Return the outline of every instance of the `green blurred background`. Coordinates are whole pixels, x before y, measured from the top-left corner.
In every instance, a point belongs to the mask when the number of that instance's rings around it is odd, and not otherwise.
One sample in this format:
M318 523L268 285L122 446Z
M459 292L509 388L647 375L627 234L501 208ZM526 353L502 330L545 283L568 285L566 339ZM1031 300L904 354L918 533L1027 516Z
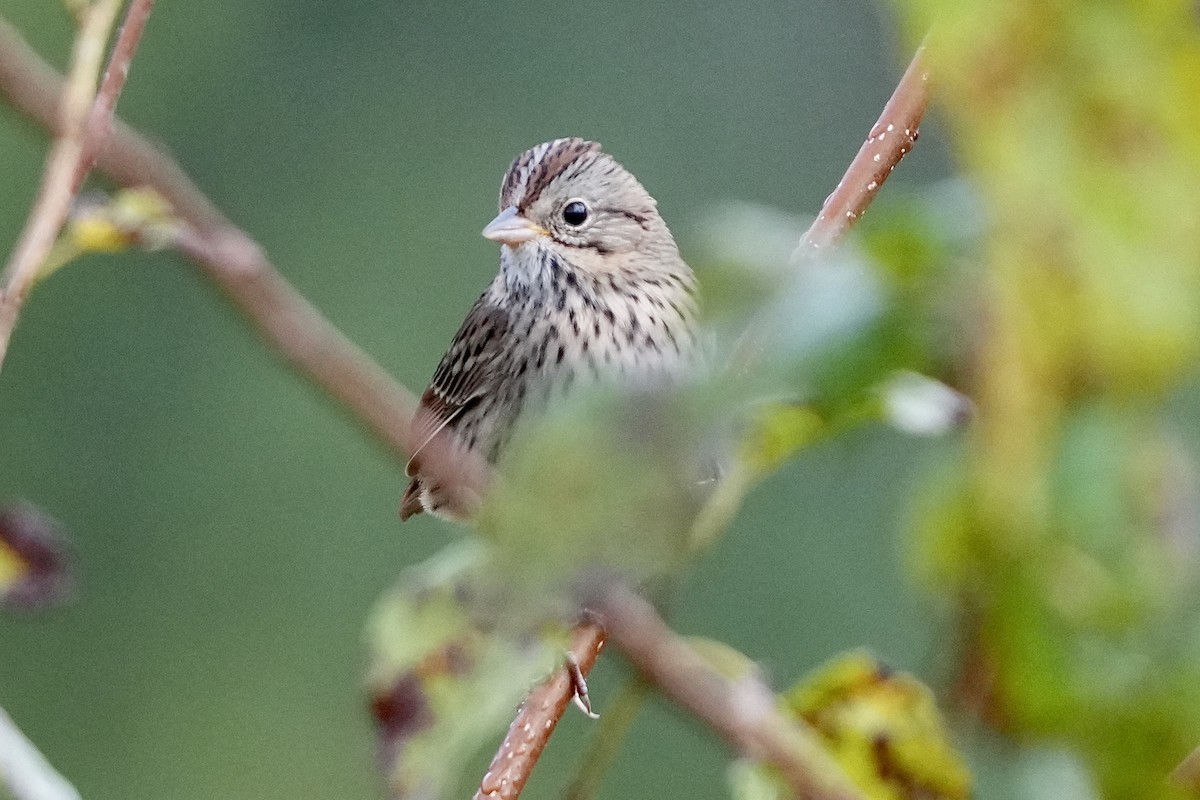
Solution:
M80 581L72 603L51 613L0 618L0 703L88 798L371 798L380 792L363 686L365 618L400 569L433 553L459 532L425 516L401 528L395 512L403 481L397 464L328 402L286 370L189 264L171 254L87 258L40 287L20 322L0 385L0 499L27 498L61 520L71 535ZM696 259L697 225L715 203L738 198L811 214L835 183L877 115L907 56L883 7L862 1L750 2L719 8L651 6L638 2L588 4L163 0L155 11L121 103L121 115L163 143L228 214L259 239L292 282L407 386L420 390L469 305L496 269L497 251L477 233L492 216L500 177L516 152L551 137L579 134L600 141L653 191L685 254ZM935 639L950 635L904 569L906 494L956 442L914 440L875 426L814 449L755 491L729 535L688 576L675 619L681 631L722 639L760 660L781 686L834 653L860 645L936 684ZM642 714L603 795L726 797L722 745L664 703ZM0 109L0 247L7 252L25 217L40 175L47 139L5 107ZM73 30L60 4L46 0L6 0L1 12L61 67ZM948 176L951 168L934 119L884 195L898 196ZM577 760L589 723L572 713L536 775L529 796L551 796ZM984 797L1027 796L996 744L971 749ZM602 711L621 669L614 654L598 668L596 695Z

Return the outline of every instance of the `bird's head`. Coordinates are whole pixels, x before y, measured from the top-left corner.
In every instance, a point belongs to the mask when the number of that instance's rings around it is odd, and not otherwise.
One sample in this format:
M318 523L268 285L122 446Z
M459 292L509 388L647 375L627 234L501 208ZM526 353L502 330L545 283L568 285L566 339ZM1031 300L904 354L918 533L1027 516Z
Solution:
M635 177L593 142L570 137L539 144L514 159L502 184L499 215L483 229L483 236L513 249L513 255L520 258L523 252L535 258L537 249L547 249L576 268L595 273L619 271L636 263L674 262L679 257L673 240L658 212L656 203Z

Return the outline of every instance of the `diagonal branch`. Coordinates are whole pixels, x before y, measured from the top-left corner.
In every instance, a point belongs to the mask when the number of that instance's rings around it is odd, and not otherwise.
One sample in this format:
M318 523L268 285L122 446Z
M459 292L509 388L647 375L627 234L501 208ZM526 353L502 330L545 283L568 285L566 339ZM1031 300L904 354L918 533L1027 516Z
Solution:
M930 72L925 59L925 40L920 45L873 128L835 189L826 199L819 214L802 238L792 257L793 262L839 243L852 226L861 218L889 175L916 143L920 124L930 99Z
M218 223L214 227L183 229L176 244L183 253L190 257L256 327L261 335L298 372L329 395L403 462L411 451L409 424L417 404L412 395L329 321L287 281L250 236L230 223ZM183 189L185 193L193 188L190 183L183 187L165 186ZM147 182L160 192L164 185Z
M113 136L98 155L97 167L124 186L149 185L169 201L174 211L200 231L208 232L230 226L229 222L192 182L176 162L145 137L117 118L113 118ZM8 22L0 17L0 93L12 107L54 135L59 135L62 127L57 115L57 102L62 90L63 78L31 48Z
M87 176L95 166L97 154L106 144L112 131L115 108L122 91L148 19L156 0L131 0L107 66L98 92L85 125L83 146L72 184L72 192L77 194Z
M707 663L685 640L672 631L648 602L622 586L613 585L599 591L594 606L603 619L610 641L620 649L646 679L709 726L744 755L774 765L796 796L813 800L864 800L862 795L824 747L818 734L799 720L787 718L779 710L774 693L756 677L749 676L734 680L723 676Z
M575 693L575 684L568 668L562 667L529 694L511 724L503 744L493 759L473 800L517 800L549 739ZM577 627L573 633L570 649L581 674L586 675L592 668L604 642L604 632L597 624L587 623Z
M70 74L59 90L52 94L56 98L57 138L50 152L38 197L4 271L4 287L0 296L0 368L22 307L65 220L80 183L87 170L85 166L85 140L92 109L96 105L96 85L103 60L105 45L122 4L120 0L99 0L88 7L73 47ZM114 81L105 80L106 90L115 93L108 106L110 115L128 68L127 62L122 69L109 72L118 76Z
M177 163L132 129L116 119L110 144L98 154L98 167L124 186L149 185L165 197L188 226L176 243L243 312L291 365L330 395L401 458L412 450L407 434L415 403L414 397L336 329L282 277L250 235L233 225L188 178ZM918 125L928 100L928 73L919 50L875 128L797 249L797 255L836 244L867 207L891 170L914 145ZM65 129L55 114L55 101L62 89L62 78L40 59L4 21L0 19L0 92L14 107L58 135ZM748 747L769 760L776 756L795 784L814 780L777 748L796 745L789 731L768 725L764 732L749 734L719 717L705 719L740 746ZM542 709L533 717L519 717L521 731L526 723L551 731L574 693L574 686L560 674L535 690L536 702L527 702L524 709ZM596 630L572 647L584 675L588 672L603 639ZM525 759L519 769L496 762L518 794L537 757ZM856 797L838 788L838 779L831 778L832 791L813 797ZM668 680L651 668L658 662L649 661L645 667L650 678ZM622 629L621 640L630 648L634 629ZM446 452L442 458L452 469L458 456ZM684 690L669 682L660 686L670 693ZM515 741L511 730L505 746Z
M204 272L257 327L260 333L295 369L325 391L400 458L407 458L409 422L416 405L414 397L340 332L283 278L255 241L226 218L193 183L175 161L130 127L115 119L109 144L97 153L97 167L125 186L149 185L163 196L188 227L178 241L180 249L198 263ZM62 90L64 80L31 49L11 26L0 18L0 93L12 106L58 136L66 129L55 113L55 103Z
M930 73L926 65L922 42L871 132L851 163L839 184L826 200L821 212L802 238L792 257L793 262L825 248L836 246L865 211L890 173L915 144L919 126L929 102L930 92ZM573 690L555 675L533 691L542 699L559 692L553 703L540 702L543 712L530 718L528 701L522 708L517 720L552 731L568 704ZM518 766L532 770L537 761L536 757L509 763L505 776L516 789L514 794L505 795L507 800L514 800L530 775L516 772ZM505 753L512 753L519 730L515 720L493 761L493 775L497 763L503 761ZM475 797L488 796L481 791ZM585 677L590 665L582 670Z
M80 794L70 782L55 770L33 743L26 737L4 710L0 708L0 785L4 785L16 800L80 800Z

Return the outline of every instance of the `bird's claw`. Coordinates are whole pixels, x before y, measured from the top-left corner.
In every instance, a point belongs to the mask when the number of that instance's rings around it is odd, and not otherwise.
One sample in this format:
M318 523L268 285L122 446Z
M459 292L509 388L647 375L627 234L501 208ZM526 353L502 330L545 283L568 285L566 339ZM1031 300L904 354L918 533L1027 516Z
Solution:
M586 680L575 656L568 651L565 658L565 664L573 689L573 703L587 716L592 719L598 719L600 715L593 711L590 700Z

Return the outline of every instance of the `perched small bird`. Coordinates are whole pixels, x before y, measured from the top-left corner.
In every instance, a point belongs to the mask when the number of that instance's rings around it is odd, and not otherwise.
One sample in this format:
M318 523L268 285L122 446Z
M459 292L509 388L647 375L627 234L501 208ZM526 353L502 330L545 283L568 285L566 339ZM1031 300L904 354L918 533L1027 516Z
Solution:
M500 271L469 312L423 394L413 422L412 440L420 443L406 469L412 480L404 494L400 512L402 520L423 510L452 518L461 515L446 491L421 470L421 452L436 438L447 434L491 463L499 457L517 418L568 392L603 379L647 384L681 375L694 359L695 282L652 198L635 177L592 142L570 137L541 144L516 157L502 182L498 216L483 229L482 236L501 243Z

